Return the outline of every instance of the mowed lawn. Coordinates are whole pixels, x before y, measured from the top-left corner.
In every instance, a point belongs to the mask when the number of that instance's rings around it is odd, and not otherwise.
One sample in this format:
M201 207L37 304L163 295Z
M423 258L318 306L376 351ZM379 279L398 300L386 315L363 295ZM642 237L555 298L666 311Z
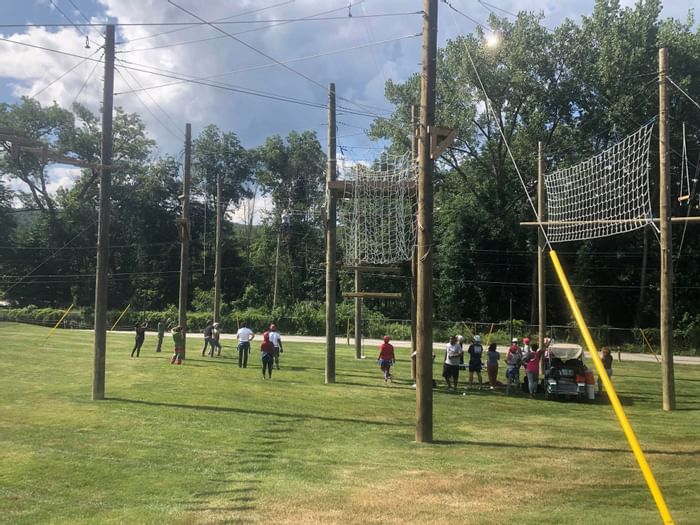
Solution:
M645 482L608 403L553 402L503 396L504 392L472 389L464 395L447 393L442 386L434 394L434 444L415 444L415 391L411 388L408 350L399 349L395 383L384 384L370 348L367 360L354 360L354 348L337 347L337 385L324 385L324 348L320 345L288 343L282 356L282 370L274 371L272 381L262 381L256 339L248 369L238 369L233 341L226 340L222 358L202 358L199 354L201 335L192 336L186 365L169 365L170 339L163 354L155 354L155 336L148 335L140 358L130 358L132 334L108 334L105 401L91 401L93 350L92 333L58 330L47 339L49 329L6 323L0 325L2 398L0 402L0 523L79 523L384 524L501 524L508 523L653 524L661 521ZM614 381L676 523L698 523L700 501L700 366L676 366L677 412L662 412L660 370L656 363L614 363Z

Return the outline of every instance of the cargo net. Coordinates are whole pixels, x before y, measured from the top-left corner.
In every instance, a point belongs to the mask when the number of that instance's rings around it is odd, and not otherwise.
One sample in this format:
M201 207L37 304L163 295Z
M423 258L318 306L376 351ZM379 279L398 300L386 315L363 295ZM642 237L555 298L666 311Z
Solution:
M544 175L547 195L547 232L550 242L560 242L591 239L615 235L640 228L651 222L651 209L648 180L650 139L653 123L649 123L602 153L572 167Z
M365 164L354 164L346 170L345 180L352 183L347 188L342 199L338 202L339 236L344 263L354 265L363 263L372 264L391 264L411 259L416 237L415 217L416 201L416 172L414 164L409 155L399 157L383 158L369 166Z

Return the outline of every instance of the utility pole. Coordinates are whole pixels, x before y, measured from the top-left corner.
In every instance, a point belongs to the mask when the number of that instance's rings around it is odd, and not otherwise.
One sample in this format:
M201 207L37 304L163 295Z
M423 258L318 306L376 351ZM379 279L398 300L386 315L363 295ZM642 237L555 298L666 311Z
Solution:
M540 225L538 229L537 273L538 301L538 317L539 347L544 348L544 339L546 335L546 306L545 283L546 276L545 271L545 238L543 228L544 226ZM538 144L538 172L537 195L537 208L538 220L541 224L544 221L544 170L543 147L541 140Z
M181 246L180 277L179 290L179 309L178 324L182 327L183 339L183 358L185 357L186 351L187 317L188 284L189 266L189 249L190 233L189 210L190 187L191 165L191 124L187 122L185 133L185 143L183 177L182 212L182 216L178 222L180 234Z
M416 377L416 442L433 442L432 356L433 347L432 326L432 299L433 258L432 247L433 213L433 165L430 135L433 131L435 114L435 104L438 0L424 0L423 40L420 109L419 165L418 183L417 274L416 346L417 350Z
M108 269L111 198L112 145L113 133L112 127L113 110L115 43L115 25L107 25L105 39L105 61L103 98L101 161L101 171L100 180L97 245L95 294L94 349L92 400L103 400L105 392L106 323L108 300Z
M337 276L336 261L336 202L330 186L332 181L336 181L336 124L335 83L329 83L328 125L328 153L326 197L326 319L326 347L325 384L335 384L335 372L336 364L335 360L336 312L336 280Z
M280 241L281 233L278 228L277 237L276 249L275 266L274 281L273 296L273 300L272 307L274 311L277 303L278 289L278 279L279 265L280 245Z
M214 301L213 322L220 322L221 294L221 251L222 221L222 207L221 202L222 198L220 178L220 173L217 171L216 186L216 223L215 246L215 255L214 294Z
M660 159L659 180L660 257L661 268L660 277L660 341L662 360L662 372L663 410L668 411L675 410L675 390L672 345L672 318L673 306L672 301L673 279L672 244L669 167L670 163L668 144L670 140L669 121L669 98L666 79L668 68L668 52L667 48L660 48L659 53L659 155Z
M417 291L416 281L417 279L417 247L415 244L412 249L411 264L411 356L416 355L416 329ZM414 169L418 158L418 107L414 104L411 108L411 134L412 160ZM416 359L411 358L412 374L412 379L415 383L416 377Z
M354 298L355 304L355 319L354 326L355 338L354 336L355 344L355 355L356 359L362 359L362 339L361 335L362 317L362 297L358 296L361 291L361 272L359 266L359 261L356 257L355 262L356 266L354 273L354 278L355 292L359 294ZM357 245L357 240L355 242Z

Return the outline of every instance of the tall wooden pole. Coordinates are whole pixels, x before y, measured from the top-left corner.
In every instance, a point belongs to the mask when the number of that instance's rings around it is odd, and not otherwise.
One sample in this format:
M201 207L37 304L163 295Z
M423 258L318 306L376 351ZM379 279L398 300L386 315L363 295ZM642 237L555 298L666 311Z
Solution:
M103 95L101 162L98 222L95 294L94 349L92 400L104 400L105 388L106 322L108 302L108 270L111 193L113 100L114 86L115 26L109 24L106 28L105 43L105 65Z
M537 275L538 301L538 321L539 343L540 348L543 348L546 331L546 306L545 283L546 276L545 271L545 238L542 225L538 229ZM537 195L537 205L538 221L543 223L544 217L544 170L543 147L542 142L538 142L538 172Z
M183 175L182 215L180 223L181 239L181 249L179 293L179 302L178 323L182 328L182 333L184 334L183 349L183 358L185 357L186 351L187 318L189 263L189 243L190 239L189 212L190 187L191 165L191 124L187 122L185 133L185 143Z
M416 378L416 442L433 442L432 358L433 339L432 334L432 292L433 264L432 241L433 217L433 162L431 158L430 135L433 130L435 113L435 99L438 5L437 0L424 0L423 49L421 84L418 188L418 237L416 337L417 349Z
M672 345L672 316L673 308L672 301L673 279L672 244L669 165L670 161L668 144L670 140L669 124L669 96L667 90L668 52L666 48L660 48L659 53L659 155L660 159L659 188L660 250L660 260L661 264L660 281L660 341L662 360L662 370L663 408L667 412L675 409L675 390Z
M273 299L272 307L273 309L277 306L278 289L279 257L280 253L281 233L278 228L276 247L275 268L274 278Z
M415 244L412 249L411 264L411 355L415 355L416 351L416 329L417 291L416 281L417 277L417 247ZM412 156L413 168L418 159L418 109L416 105L412 105L411 110L411 136ZM412 359L412 379L415 383L416 375L416 360Z
M362 359L362 335L361 337L362 329L362 297L356 296L354 300L355 314L354 328L355 354L356 359ZM361 272L359 268L356 268L354 278L355 292L361 292ZM359 265L359 261L357 259L354 264Z
M214 286L214 301L213 322L220 322L221 294L221 282L222 278L221 274L222 226L222 196L220 180L220 173L217 172L216 187L216 223L215 246L215 263Z
M329 184L336 179L336 120L335 83L329 83L328 125L328 151L326 199L327 214L326 235L326 347L325 384L335 383L335 372L336 300L336 207L336 201Z

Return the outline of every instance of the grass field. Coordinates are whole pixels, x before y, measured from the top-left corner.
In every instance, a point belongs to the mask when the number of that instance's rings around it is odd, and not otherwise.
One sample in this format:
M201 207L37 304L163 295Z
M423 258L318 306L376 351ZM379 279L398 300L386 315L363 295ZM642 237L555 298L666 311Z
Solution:
M199 336L193 340L185 366L168 365L169 351L156 355L154 336L147 337L140 359L129 358L133 337L129 334L108 335L106 401L91 402L92 366L92 334L58 330L47 340L48 329L1 323L2 359L0 415L0 523L154 523L192 523L497 524L510 523L653 524L661 520L613 413L607 403L585 404L506 397L500 392L470 390L463 396L436 390L434 401L434 445L415 444L415 392L410 386L408 351L399 348L395 384L384 384L371 352L367 360L355 361L353 348L337 348L337 385L324 385L324 348L319 345L286 343L281 370L273 373L273 381L261 381L256 343L250 368L238 369L234 347L225 347L221 358L199 358ZM676 523L697 523L700 509L700 366L676 367L678 410L667 414L661 410L660 370L656 363L615 363L614 381Z

